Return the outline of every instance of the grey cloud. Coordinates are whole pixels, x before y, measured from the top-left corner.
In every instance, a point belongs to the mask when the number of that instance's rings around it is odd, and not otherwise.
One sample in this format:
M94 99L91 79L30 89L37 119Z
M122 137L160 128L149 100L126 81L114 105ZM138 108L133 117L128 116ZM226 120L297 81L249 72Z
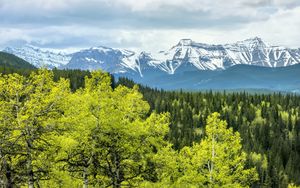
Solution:
M282 10L287 11L294 9L300 5L299 0L199 0L49 0L45 1L41 0L0 0L0 34L6 38L0 39L0 46L28 43L50 48L79 47L99 45L105 45L115 47L139 47L147 45L148 39L141 39L143 36L150 37L149 32L155 31L155 39L159 38L159 32L164 33L163 37L170 37L162 41L170 41L170 38L175 39L174 31L178 31L176 36L184 37L189 34L189 30L193 30L193 36L196 36L197 30L201 31L205 30L208 33L225 33L235 31L240 31L253 23L270 23L274 20L273 16L281 12ZM11 35L9 30L16 31Z
M272 6L273 2L272 4L272 0L254 0L252 1L248 1L242 2L242 6L247 6L256 8L259 7Z
M175 5L171 5L163 4L154 9L149 8L142 11L134 11L123 4L118 5L105 3L106 2L102 0L100 1L77 1L61 8L54 9L57 7L46 9L35 6L29 7L24 7L24 10L15 8L10 6L6 8L2 8L0 14L1 19L0 24L8 26L13 26L17 25L25 27L28 25L31 26L39 26L48 25L56 26L73 25L94 26L110 28L133 28L137 29L144 28L155 28L159 29L164 28L181 28L185 27L192 28L220 27L227 26L233 26L257 20L262 19L261 15L252 14L256 16L239 14L233 12L244 12L240 10L229 10L229 12L225 6L222 11L222 5L216 5L217 8L211 7L206 10L199 9L191 10L179 4ZM194 6L200 6L201 2L200 0L198 4Z

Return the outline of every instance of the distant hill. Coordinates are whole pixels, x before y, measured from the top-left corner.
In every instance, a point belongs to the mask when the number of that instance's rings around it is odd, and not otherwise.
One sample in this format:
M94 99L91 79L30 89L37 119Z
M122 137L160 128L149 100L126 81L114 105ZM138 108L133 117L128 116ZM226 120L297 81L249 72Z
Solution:
M0 65L1 69L33 69L37 69L33 65L22 59L12 54L11 54L4 52L0 52Z
M274 68L249 65L236 65L225 70L219 71L187 71L179 74L171 75L158 74L151 77L139 78L129 75L122 75L140 83L153 87L175 90L177 89L196 90L207 90L211 89L216 90L248 90L254 89L276 91L283 91L300 93L300 64L290 66Z

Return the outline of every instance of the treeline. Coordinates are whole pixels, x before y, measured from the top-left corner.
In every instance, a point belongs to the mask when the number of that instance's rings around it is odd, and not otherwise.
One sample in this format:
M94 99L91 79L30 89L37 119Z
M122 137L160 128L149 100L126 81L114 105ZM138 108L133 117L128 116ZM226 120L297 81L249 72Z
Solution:
M52 71L54 75L54 81L58 81L61 78L65 78L70 80L70 86L73 92L74 91L77 89L85 87L84 86L84 80L86 76L90 77L91 74L90 71L76 70L67 70L53 69ZM38 70L35 68L17 68L10 66L0 65L0 73L4 74L5 75L15 73L22 75L26 77L30 77L28 76L33 72Z
M168 111L171 115L171 123L168 138L173 144L175 149L180 149L186 146L190 146L202 139L205 135L205 130L206 118L213 112L220 112L221 118L227 121L229 126L241 134L243 148L248 154L248 165L256 167L259 173L260 180L255 184L260 187L287 187L291 181L300 186L300 96L292 94L282 94L278 93L270 94L249 94L245 92L236 93L216 92L197 92L167 91L159 90L141 86L140 90L144 97L149 103L152 109L159 113ZM121 77L119 84L133 87L134 83L130 80Z
M64 78L69 80L70 82L70 87L72 91L74 91L80 88L84 88L85 86L85 77L91 77L91 72L89 71L73 69L66 69L68 70L52 68L52 71L54 76L54 81L58 81L60 78ZM38 70L39 69L33 68L14 68L16 67L1 65L0 63L0 72L4 75L16 73L22 75L26 77L29 77L31 73ZM109 74L111 78L111 85L114 89L116 83L115 80L114 76Z
M33 72L28 76L22 76L18 74L6 74L0 76L0 187L81 187L143 187L249 187L259 180L256 169L247 164L247 155L242 149L240 134L227 126L226 121L221 120L219 113L212 113L207 117L206 124L201 140L189 146L179 148L170 142L170 113L151 112L149 104L145 101L137 86L130 88L121 85L115 86L112 82L111 76L100 71L93 72L84 77L84 87L76 89L70 87L70 80L54 74L55 72L41 69Z

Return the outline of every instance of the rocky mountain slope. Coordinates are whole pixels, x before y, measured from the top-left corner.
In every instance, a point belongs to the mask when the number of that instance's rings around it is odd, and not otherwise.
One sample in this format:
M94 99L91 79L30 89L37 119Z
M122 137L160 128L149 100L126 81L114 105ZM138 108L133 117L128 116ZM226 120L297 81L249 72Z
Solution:
M214 45L195 42L189 39L182 39L174 46L168 50L155 52L143 52L139 53L128 50L105 47L93 47L69 54L67 53L50 51L27 45L21 48L15 48L7 47L4 51L15 55L24 59L37 67L46 66L50 68L54 67L68 69L76 69L89 70L102 69L114 74L129 74L141 77L159 74L170 74L168 75L179 74L187 71L216 70L224 70L235 65L252 65L266 67L284 67L300 63L300 49L293 49L276 46L271 46L263 42L261 38L256 37L235 43L220 45Z

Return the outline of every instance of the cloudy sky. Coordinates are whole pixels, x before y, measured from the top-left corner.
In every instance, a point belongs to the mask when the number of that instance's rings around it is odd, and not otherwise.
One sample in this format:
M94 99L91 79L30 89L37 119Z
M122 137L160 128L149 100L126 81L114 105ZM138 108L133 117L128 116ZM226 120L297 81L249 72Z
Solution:
M42 47L62 49L67 48L81 48L101 45L105 46L144 50L149 51L159 49L167 49L178 42L182 38L190 38L198 42L219 44L232 42L258 36L271 45L281 45L289 47L300 47L300 0L0 0L0 48L17 45L30 44Z

